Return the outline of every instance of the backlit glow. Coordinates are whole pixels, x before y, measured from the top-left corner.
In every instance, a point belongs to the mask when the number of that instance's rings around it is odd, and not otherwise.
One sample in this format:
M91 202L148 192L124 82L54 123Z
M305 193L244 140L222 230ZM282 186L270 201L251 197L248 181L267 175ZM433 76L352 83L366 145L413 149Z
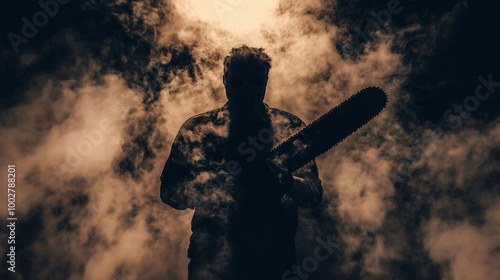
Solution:
M278 6L279 0L176 0L180 11L188 18L193 19L198 19L204 21L218 24L229 31L235 33L256 31L272 17L275 11Z

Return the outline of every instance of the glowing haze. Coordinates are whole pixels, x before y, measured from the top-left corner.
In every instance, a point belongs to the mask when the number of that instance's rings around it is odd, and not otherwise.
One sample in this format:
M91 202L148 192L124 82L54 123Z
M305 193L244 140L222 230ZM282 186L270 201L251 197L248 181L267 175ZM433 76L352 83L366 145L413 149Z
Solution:
M199 20L215 24L234 33L251 33L256 31L262 26L269 23L269 21L274 15L279 2L278 0L216 0L212 1L200 0L176 0L175 3L181 13L191 20Z

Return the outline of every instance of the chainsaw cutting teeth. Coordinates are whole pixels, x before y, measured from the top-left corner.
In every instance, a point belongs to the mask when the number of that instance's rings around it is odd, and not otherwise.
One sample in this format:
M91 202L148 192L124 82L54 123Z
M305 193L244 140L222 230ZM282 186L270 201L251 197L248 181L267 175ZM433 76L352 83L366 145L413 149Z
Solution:
M376 117L386 107L388 100L386 93L381 89L377 87L367 87L344 101L280 144L268 153L268 157L274 160L283 160L283 166L291 172L299 169L317 157L323 154L338 144Z

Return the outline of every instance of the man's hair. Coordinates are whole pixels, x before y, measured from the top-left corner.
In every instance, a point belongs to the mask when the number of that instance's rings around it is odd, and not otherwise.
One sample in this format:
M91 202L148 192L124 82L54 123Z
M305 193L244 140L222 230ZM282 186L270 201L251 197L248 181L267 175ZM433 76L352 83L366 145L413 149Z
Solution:
M224 75L227 75L228 71L230 70L231 66L237 64L241 64L253 66L260 66L264 68L268 74L271 67L271 58L265 53L263 48L254 48L244 45L241 47L232 49L231 54L224 59Z

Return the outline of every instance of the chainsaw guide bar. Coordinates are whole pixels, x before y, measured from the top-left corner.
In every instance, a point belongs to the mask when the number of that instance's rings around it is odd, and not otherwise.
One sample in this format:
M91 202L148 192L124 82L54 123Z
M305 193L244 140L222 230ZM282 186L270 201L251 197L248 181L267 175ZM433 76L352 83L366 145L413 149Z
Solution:
M360 128L369 122L375 117L386 107L388 100L386 93L382 89L375 87L369 87L360 91L343 102L280 144L268 153L268 158L279 163L290 172L294 172L341 142Z

